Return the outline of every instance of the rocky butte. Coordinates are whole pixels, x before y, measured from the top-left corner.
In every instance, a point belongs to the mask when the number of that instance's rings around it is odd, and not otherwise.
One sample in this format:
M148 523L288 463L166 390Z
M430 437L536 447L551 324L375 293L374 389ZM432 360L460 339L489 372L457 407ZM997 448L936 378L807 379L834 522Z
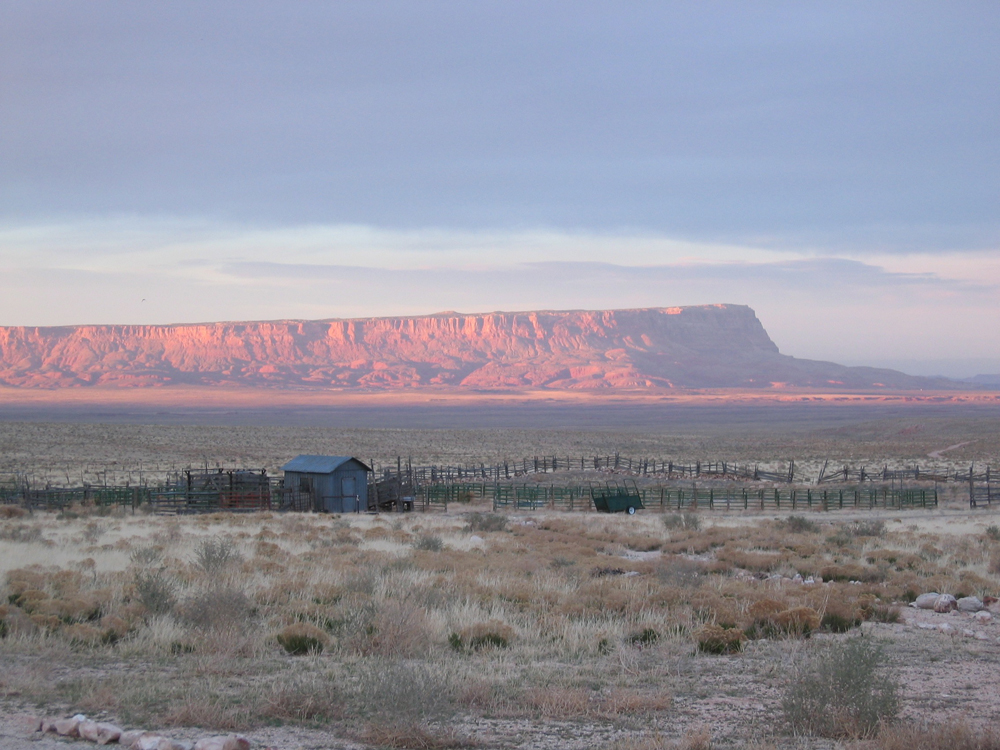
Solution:
M768 389L785 386L853 390L942 388L948 384L891 371L799 359L781 354L749 306L720 304L704 306L598 311L550 311L473 314L449 312L425 316L311 321L236 322L144 326L0 327L0 383L14 387L55 388L91 386L159 386L171 384L369 390L455 387L468 390L546 389L612 391L717 388Z

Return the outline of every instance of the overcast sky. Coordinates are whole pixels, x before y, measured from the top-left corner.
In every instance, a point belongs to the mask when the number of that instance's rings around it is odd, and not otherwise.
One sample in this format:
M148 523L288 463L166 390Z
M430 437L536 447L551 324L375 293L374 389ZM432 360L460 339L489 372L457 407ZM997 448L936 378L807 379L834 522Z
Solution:
M666 306L725 302L750 304L784 354L958 376L1000 371L1000 8L997 2L516 2L378 2L45 2L0 0L0 324L159 323L243 319L347 317L461 311Z

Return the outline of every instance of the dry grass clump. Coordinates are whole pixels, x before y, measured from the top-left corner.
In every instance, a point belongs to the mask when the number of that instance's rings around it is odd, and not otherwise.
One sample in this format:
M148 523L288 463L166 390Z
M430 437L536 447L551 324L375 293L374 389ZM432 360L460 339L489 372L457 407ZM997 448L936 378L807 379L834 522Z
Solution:
M303 655L312 652L321 652L328 640L327 634L322 630L311 624L299 622L288 626L276 635L276 639L286 652L292 655Z
M742 629L736 628L726 628L713 624L705 624L694 633L699 651L710 654L731 654L740 652L747 638Z
M476 623L450 635L449 643L455 651L480 651L484 649L506 649L515 638L515 631L508 625L495 619L485 623Z

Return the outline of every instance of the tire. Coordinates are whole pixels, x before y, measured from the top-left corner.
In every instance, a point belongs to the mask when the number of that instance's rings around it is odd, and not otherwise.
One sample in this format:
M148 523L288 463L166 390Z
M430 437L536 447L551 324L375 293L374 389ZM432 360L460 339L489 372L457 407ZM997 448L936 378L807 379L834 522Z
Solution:
M634 515L636 511L635 507L633 506L628 506L627 511L628 515Z

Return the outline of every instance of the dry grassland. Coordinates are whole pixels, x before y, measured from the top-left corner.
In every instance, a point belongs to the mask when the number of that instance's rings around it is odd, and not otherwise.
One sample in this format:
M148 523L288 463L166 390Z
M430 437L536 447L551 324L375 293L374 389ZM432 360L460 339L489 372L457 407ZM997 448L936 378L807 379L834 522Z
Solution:
M37 482L68 486L159 479L172 470L208 466L265 468L273 472L297 454L348 454L394 465L397 455L419 464L487 463L533 456L568 456L621 455L687 462L717 460L759 463L762 468L782 466L790 459L796 460L799 476L814 479L827 458L831 471L845 464L875 468L919 464L923 470L966 470L970 463L1000 465L1000 421L995 418L914 417L832 424L805 406L795 412L782 412L771 421L748 427L693 422L674 427L668 422L655 429L625 429L612 419L609 429L365 429L330 427L243 425L104 424L37 422L0 422L0 472L22 472ZM934 459L927 454L961 444ZM477 423L473 413L467 423Z
M992 686L1000 657L1000 624L907 609L904 604L925 590L983 597L1000 591L1000 532L993 517L949 513L855 518L831 514L789 518L568 514L494 515L482 507L444 515L321 516L272 514L175 518L70 513L25 515L9 508L0 522L0 691L5 711L84 712L135 726L245 731L258 742L279 747L412 747L592 748L825 747L874 731L868 747L1000 747L981 743L1000 705ZM838 729L816 729L788 700L821 657L860 637L884 650L886 675L899 681L899 723L866 729L846 708ZM953 720L946 739L920 727ZM824 584L791 581L796 575L823 577Z

